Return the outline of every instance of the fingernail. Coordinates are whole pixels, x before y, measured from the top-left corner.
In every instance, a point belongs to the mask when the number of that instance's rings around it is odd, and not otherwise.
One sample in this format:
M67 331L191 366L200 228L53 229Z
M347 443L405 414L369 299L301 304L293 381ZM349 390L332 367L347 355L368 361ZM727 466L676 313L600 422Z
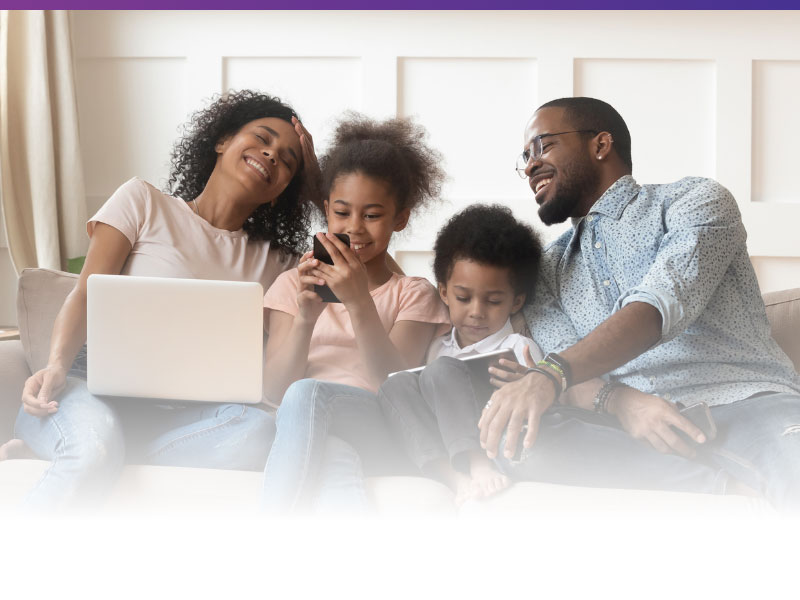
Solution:
M697 442L700 443L704 443L706 440L705 436L703 435L701 435L697 437Z

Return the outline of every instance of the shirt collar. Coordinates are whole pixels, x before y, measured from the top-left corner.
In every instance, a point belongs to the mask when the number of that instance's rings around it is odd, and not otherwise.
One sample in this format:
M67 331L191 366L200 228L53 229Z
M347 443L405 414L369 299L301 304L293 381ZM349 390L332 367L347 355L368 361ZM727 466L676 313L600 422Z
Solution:
M456 336L456 327L452 328L450 335L445 338L444 343L444 347L452 348L462 352L468 352L473 351L479 353L485 353L497 349L498 345L509 335L515 333L509 318L501 329L485 338L463 348L459 346Z
M598 213L619 220L624 210L627 206L638 194L641 187L634 179L631 175L624 175L612 184L593 205L589 210L589 214ZM577 226L585 217L572 219L573 226Z

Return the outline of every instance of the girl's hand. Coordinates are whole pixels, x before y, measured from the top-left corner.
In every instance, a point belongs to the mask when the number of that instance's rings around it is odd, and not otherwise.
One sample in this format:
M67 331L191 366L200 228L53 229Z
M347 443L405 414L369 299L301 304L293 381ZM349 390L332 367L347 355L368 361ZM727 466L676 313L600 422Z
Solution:
M311 271L311 275L321 278L331 289L337 297L348 309L370 299L367 272L364 265L351 249L334 235L330 233L326 234L318 233L317 237L330 254L334 264L330 265L317 261L316 267Z
M527 372L528 368L536 366L531 354L529 346L526 346L524 356L527 366L524 366L514 361L506 359L500 359L499 364L489 367L490 381L491 385L499 389L507 384L522 378Z
M58 408L57 400L66 383L66 372L61 366L48 366L38 371L28 378L23 388L22 401L25 412L38 417L44 417L57 412Z
M307 252L301 258L298 268L300 283L297 296L298 310L298 318L308 323L315 323L325 308L325 304L314 290L314 285L324 285L325 281L311 273L320 264L318 260L313 257L313 252Z
M323 208L323 202L321 196L321 172L315 152L312 136L303 125L296 117L292 117L292 123L298 136L299 136L302 149L303 157L302 186L305 193L319 208Z

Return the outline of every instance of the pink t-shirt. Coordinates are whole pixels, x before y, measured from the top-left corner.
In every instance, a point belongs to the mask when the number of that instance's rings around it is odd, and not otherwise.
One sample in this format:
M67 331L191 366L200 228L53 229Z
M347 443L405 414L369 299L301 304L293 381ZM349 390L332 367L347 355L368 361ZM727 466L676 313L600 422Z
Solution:
M231 231L216 228L195 213L186 202L163 193L153 186L138 178L133 178L118 188L114 193L86 224L90 237L98 221L118 229L131 243L132 249L121 271L125 275L244 281L260 282L265 291L280 274L297 264L297 256L271 250L269 241L249 241L245 230Z
M343 304L329 303L319 317L312 334L305 377L353 386L376 392L377 388L368 380L366 367L360 357L350 316ZM424 278L393 275L387 282L370 292L385 331L389 333L396 321L415 321L450 326L449 315L435 288ZM296 317L298 311L296 295L299 288L299 276L296 268L281 274L267 292L265 298L265 308L284 312Z

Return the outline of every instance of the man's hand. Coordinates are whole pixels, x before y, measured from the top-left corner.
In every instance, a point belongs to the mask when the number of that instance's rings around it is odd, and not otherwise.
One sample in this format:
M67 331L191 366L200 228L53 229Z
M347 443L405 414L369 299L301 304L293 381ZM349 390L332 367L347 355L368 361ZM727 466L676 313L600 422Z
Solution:
M553 404L556 394L552 381L546 376L532 371L519 380L508 383L494 393L485 407L479 422L481 444L491 459L497 456L499 442L504 431L506 432L506 443L503 451L506 458L513 458L520 433L526 422L528 427L523 443L525 448L530 448L535 441L541 416Z
M656 396L650 395L628 387L621 387L614 392L607 405L608 412L615 415L625 430L636 439L647 442L656 450L663 453L675 453L692 460L697 454L672 428L681 430L697 443L704 443L706 439L703 432L677 411L674 405Z

